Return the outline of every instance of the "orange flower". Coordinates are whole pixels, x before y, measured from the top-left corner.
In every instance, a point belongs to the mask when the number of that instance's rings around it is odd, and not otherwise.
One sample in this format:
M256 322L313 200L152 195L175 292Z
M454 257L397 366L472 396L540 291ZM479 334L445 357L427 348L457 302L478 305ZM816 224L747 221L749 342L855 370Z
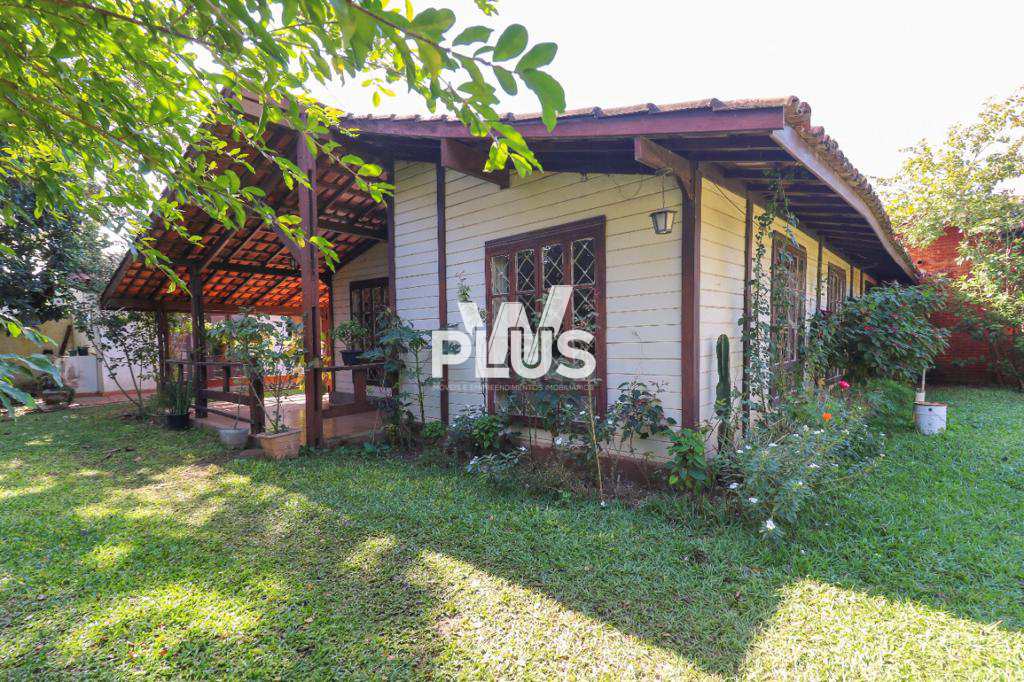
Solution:
M831 420L833 415L828 412L826 412L822 414L822 419L827 422Z

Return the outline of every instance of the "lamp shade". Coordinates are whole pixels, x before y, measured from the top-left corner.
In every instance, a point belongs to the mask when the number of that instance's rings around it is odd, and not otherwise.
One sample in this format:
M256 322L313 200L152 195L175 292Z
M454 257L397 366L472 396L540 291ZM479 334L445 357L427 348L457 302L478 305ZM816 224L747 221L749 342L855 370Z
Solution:
M650 215L655 233L661 235L667 234L671 233L676 213L676 211L668 209L661 209L653 212Z

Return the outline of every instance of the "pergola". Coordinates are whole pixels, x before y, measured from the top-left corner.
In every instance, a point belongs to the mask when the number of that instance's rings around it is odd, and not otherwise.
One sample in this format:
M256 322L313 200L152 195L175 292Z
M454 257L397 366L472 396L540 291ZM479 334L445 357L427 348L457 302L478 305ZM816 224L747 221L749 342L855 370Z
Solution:
M157 318L161 378L165 380L169 361L167 312L190 312L191 318L190 358L187 362L196 385L195 409L198 417L206 417L208 398L242 402L255 411L260 408L253 399L229 393L231 363L207 359L204 320L207 313L236 313L241 311L298 317L303 321L307 444L319 444L322 440L324 372L337 371L332 344L325 364L322 356L321 325L333 326L331 272L324 266L317 247L308 243L301 248L278 228L252 214L241 229L231 230L209 218L203 211L193 206L183 208L183 220L187 233L201 237L201 245L194 245L155 219L147 233L189 288L170 290L166 274L127 254L100 298L103 308L154 311ZM291 157L313 186L287 188L277 164L249 148L247 158L255 170L253 174L237 163L226 164L249 186L255 185L265 192L265 200L278 214L298 212L304 234L325 237L338 252L340 268L376 244L388 241L393 229L391 201L380 203L358 187L352 172L326 158L315 159L297 132L283 125L271 125L264 142L282 156ZM393 182L392 153L334 131L345 149L384 166L384 181ZM208 367L215 364L225 370L224 391L207 389ZM254 433L262 429L262 417L253 417ZM217 130L228 143L236 145L225 130ZM252 116L258 116L258 104L249 101ZM360 377L354 377L357 388L366 389Z

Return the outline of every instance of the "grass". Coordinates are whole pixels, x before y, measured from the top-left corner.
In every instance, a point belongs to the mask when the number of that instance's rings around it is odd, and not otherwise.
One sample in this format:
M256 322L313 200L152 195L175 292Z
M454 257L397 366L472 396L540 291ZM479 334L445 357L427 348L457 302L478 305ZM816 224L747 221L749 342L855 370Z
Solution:
M783 545L766 544L744 525L647 508L633 510L570 499L548 500L496 489L460 473L397 462L348 459L328 455L282 463L225 459L207 433L174 434L120 419L111 407L24 417L0 426L0 670L4 677L341 678L721 678L1016 677L1024 666L1024 396L996 390L950 389L935 397L951 402L951 431L929 440L904 431L893 438L888 455L871 474L813 507L798 533Z

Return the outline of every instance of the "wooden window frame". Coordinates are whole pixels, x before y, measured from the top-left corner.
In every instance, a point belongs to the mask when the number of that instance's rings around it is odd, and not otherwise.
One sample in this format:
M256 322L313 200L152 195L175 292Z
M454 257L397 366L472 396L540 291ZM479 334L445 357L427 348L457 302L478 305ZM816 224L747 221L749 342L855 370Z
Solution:
M582 239L593 239L594 253L594 283L584 286L593 287L596 317L594 337L596 368L593 376L597 381L595 407L596 413L604 415L607 404L606 284L606 257L605 244L606 219L603 215L487 241L484 246L486 309L488 326L496 313L493 307L491 257L504 255L509 258L509 289L507 300L516 300L518 294L516 253L532 249L535 253L533 278L537 301L536 314L540 313L540 302L543 297L543 262L541 256L543 247L555 244L562 245L562 267L566 282L573 285L572 242ZM487 388L487 410L493 413L495 409L495 393L500 387L513 384L514 380L490 379ZM564 330L571 327L573 315L572 298L563 323ZM582 383L566 379L565 383Z
M355 312L354 298L357 294L367 289L384 288L380 310L389 307L390 285L390 279L386 276L349 281L349 319L353 321ZM366 384L381 387L389 385L382 371L368 371ZM358 350L367 350L366 344ZM365 323L360 319L360 323Z
M796 318L799 328L786 324L787 333L791 336L793 355L781 360L780 364L783 371L792 370L799 366L805 341L807 306L807 272L808 256L806 247L794 242L790 237L779 232L774 232L772 241L771 272L771 280L773 288L776 281L775 271L781 252L788 252L795 260L798 265L802 264L803 275L797 302L799 309L799 314ZM774 304L776 297L772 291L771 298L771 324L773 329L778 329L778 313ZM795 289L792 293L798 293Z
M826 285L826 305L825 310L828 312L836 312L842 304L846 298L846 270L833 263L829 263L827 268ZM837 281L837 285L834 291L830 281L835 277Z

